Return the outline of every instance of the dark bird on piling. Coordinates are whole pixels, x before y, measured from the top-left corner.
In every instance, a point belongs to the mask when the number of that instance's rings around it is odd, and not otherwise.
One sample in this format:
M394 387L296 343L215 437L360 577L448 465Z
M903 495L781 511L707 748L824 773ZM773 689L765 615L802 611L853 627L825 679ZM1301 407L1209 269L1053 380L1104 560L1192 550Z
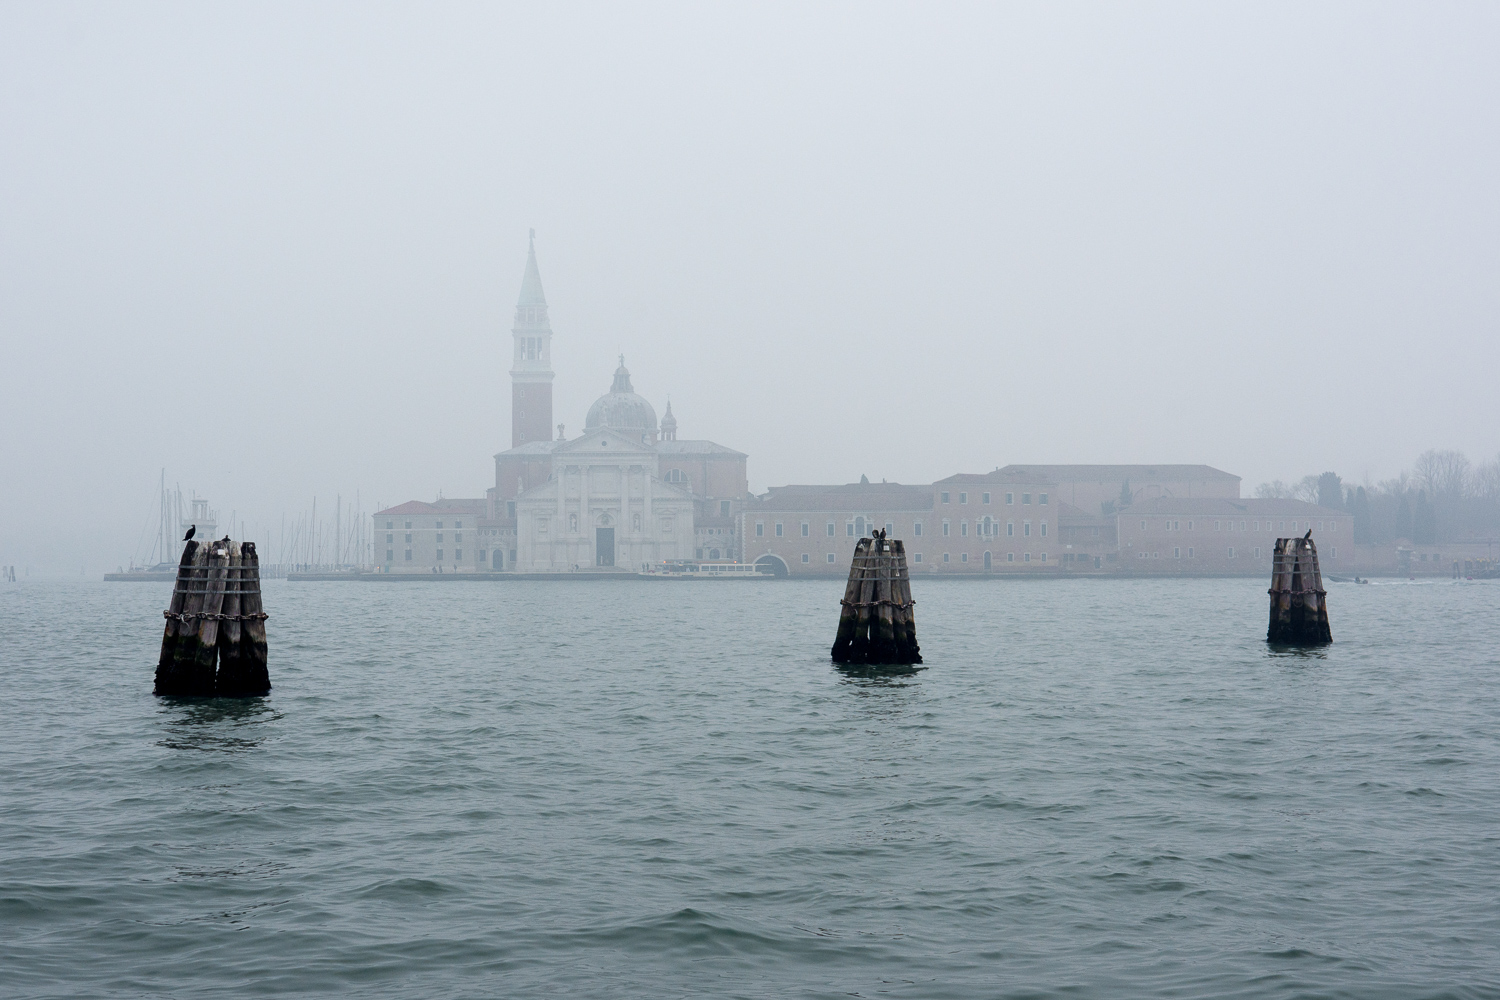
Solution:
M1310 539L1312 532L1310 528L1305 535L1304 540Z
M187 541L193 538L196 531L196 525L193 523L185 534L183 540Z

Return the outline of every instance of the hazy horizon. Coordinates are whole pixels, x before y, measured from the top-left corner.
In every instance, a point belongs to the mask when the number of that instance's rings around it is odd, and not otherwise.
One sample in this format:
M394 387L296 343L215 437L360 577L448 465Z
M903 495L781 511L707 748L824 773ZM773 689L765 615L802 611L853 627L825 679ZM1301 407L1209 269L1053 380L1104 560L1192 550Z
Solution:
M1333 470L1351 484L1394 476L1428 448L1459 448L1478 464L1500 453L1495 386L1500 154L1500 10L1485 5L1003 6L507 7L92 5L11 4L0 10L0 320L5 356L1 563L92 575L128 561L154 511L159 473L255 526L359 493L366 511L415 498L482 496L510 439L510 329L532 227L553 328L554 418L574 437L623 352L637 391L663 411L669 396L684 438L708 438L749 454L750 488L871 478L917 483L1012 463L1206 463L1256 483Z

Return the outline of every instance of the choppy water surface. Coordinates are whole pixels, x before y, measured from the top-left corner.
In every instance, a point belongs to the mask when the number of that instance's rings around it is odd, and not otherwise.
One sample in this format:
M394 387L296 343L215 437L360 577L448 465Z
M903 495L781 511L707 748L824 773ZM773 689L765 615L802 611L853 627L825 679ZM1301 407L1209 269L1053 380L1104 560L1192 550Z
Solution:
M1500 584L1333 586L1335 646L1313 655L1265 648L1265 581L917 582L918 626L929 668L910 678L848 678L828 663L842 584L784 582L467 584L267 584L273 695L241 703L156 700L149 692L169 584L0 585L0 993L16 996L695 996L1492 996L1500 983Z

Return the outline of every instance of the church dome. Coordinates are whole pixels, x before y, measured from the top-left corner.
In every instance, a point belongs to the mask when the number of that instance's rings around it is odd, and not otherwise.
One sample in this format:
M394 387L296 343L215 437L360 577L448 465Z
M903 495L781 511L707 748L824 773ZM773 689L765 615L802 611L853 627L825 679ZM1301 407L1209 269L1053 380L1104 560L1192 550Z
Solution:
M611 391L597 399L588 412L585 425L587 430L604 427L641 435L647 443L655 443L657 434L657 417L654 409L648 401L634 392L628 371L621 355L620 366L616 371Z

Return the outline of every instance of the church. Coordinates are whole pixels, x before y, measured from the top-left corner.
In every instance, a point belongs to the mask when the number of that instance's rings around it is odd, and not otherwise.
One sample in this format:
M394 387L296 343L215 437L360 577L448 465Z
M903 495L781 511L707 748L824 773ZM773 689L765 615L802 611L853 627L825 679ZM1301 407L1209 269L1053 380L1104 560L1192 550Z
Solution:
M659 423L654 406L635 392L622 355L610 389L590 406L581 435L569 441L560 422L553 437L551 326L536 257L533 231L512 331L512 447L495 455L495 484L482 500L412 501L375 513L375 566L381 572L518 572L523 573L638 572L667 560L739 559L738 516L749 498L746 455L710 441L678 439L676 420L669 402Z

